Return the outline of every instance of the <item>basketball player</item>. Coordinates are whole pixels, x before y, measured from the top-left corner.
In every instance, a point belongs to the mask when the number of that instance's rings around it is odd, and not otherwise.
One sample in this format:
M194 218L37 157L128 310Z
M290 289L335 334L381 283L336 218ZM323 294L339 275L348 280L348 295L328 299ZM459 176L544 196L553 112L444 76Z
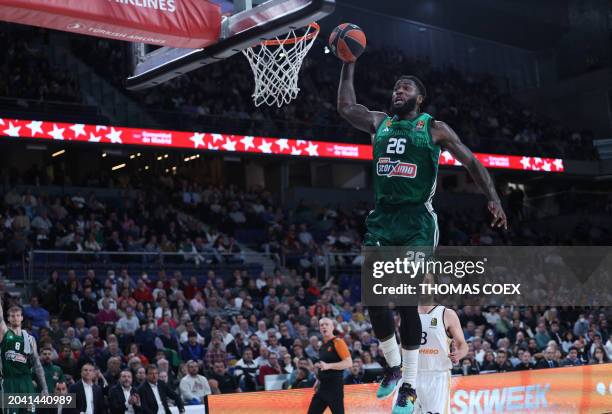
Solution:
M32 368L34 368L38 384L41 388L43 394L48 394L44 371L40 361L34 337L21 328L23 318L22 309L17 306L11 306L8 310L8 316L9 328L5 323L3 315L2 304L0 301L0 350L3 380L2 386L4 394L23 393L33 394L35 390L32 382ZM7 409L5 413L12 414L29 412L25 409Z
M418 367L419 380L416 389L419 397L416 403L417 408L415 412L419 414L445 414L450 413L450 398L451 372L452 366L468 354L468 345L465 339L458 316L454 310L438 305L436 306L419 306L418 310L422 327L422 334L419 352ZM452 341L453 349L449 348Z
M436 247L438 240L437 218L432 206L432 199L435 192L439 156L443 147L465 167L488 200L488 208L493 216L492 226L507 228L507 221L491 177L483 166L447 124L433 119L431 115L421 112L421 107L426 97L426 90L422 82L414 76L402 76L395 83L391 99L390 114L372 111L357 103L353 83L355 63L344 63L339 86L337 108L340 115L356 128L371 134L373 146L375 208L366 219L365 246L419 246ZM398 414L412 414L414 409L418 354L421 330L421 324L416 306L398 308L401 321L400 327L401 355L396 341L393 315L388 307L369 307L369 313L375 335L379 339L388 367L377 391L377 398L388 398L399 386L399 399L392 412Z

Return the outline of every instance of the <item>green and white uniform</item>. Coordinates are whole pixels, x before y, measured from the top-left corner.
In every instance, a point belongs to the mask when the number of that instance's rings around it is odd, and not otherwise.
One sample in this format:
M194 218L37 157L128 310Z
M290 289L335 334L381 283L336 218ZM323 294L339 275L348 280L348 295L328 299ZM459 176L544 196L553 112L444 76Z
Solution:
M32 380L31 354L26 354L24 336L15 334L15 332L8 328L0 344L0 352L2 363L2 371L3 379L2 386L4 394L23 393L33 393L35 392ZM29 412L25 409L6 409L5 412L11 414Z
M436 247L438 243L438 233L437 218L432 205L432 199L435 192L439 158L441 150L440 146L434 143L431 134L431 124L434 120L428 113L422 113L414 120L396 120L390 117L385 118L378 127L373 144L373 156L375 207L366 220L366 234L363 243L368 246L419 246Z

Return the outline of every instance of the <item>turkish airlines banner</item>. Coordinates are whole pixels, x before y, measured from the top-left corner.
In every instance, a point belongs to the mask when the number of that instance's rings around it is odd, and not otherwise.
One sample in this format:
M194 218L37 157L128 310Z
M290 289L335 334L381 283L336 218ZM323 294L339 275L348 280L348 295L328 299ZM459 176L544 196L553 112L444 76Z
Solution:
M201 150L298 156L364 160L372 160L372 145L367 145L306 140L300 139L264 137L201 132L189 132L94 125L0 118L0 137L14 137L113 144L155 146ZM510 155L486 154L475 153L475 156L488 168L494 168L559 173L564 171L563 159L558 159ZM440 155L439 165L457 166L462 165L446 151Z
M504 413L527 414L598 414L612 412L612 364L535 370L499 374L485 374L453 378L451 388L451 414L500 414ZM306 413L312 396L313 389L299 389L284 391L272 391L208 396L208 413L219 414ZM344 398L345 412L349 414L390 413L392 409L392 398L385 400L377 400L375 396L378 384L363 384L344 386Z
M0 0L0 20L94 36L126 41L184 48L201 48L216 42L220 35L221 7L206 0Z

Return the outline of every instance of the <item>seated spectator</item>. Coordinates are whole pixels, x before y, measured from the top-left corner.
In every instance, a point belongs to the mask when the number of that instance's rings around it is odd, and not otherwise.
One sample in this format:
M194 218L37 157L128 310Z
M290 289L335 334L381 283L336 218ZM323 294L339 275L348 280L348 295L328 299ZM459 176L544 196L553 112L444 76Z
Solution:
M302 388L312 388L314 384L314 379L312 379L308 370L304 367L296 369L296 375L295 380L291 388L297 389Z
M375 360L373 360L371 353L368 351L364 351L361 356L361 357L363 361L363 369L366 370L382 370L383 368L381 364Z
M198 374L199 367L197 362L193 360L189 360L187 363L187 368L188 374L181 379L179 388L180 390L181 397L186 405L193 405L204 404L204 399L206 395L210 395L212 392L207 379L203 376Z
M106 381L109 387L115 386L118 382L121 374L121 359L118 357L110 357L107 362L107 370L103 374Z
M560 366L559 362L556 359L555 352L557 351L553 347L549 345L543 353L543 357L536 364L536 368L555 368Z
M514 371L516 371L531 370L535 368L535 364L531 362L531 355L529 351L525 350L521 355L520 358L520 362L518 365L514 366Z
M305 357L303 357L298 360L297 365L297 369L292 372L289 377L288 384L290 388L294 387L297 383L297 378L298 378L297 374L301 368L308 372L308 381L312 381L314 385L315 377L313 371L313 366L312 361Z
M610 361L603 347L596 347L593 353L593 357L589 362L589 364L600 364L609 363Z
M512 365L508 359L508 354L506 350L504 349L498 349L496 357L497 372L507 372L512 371L513 368Z
M206 353L205 358L205 366L209 368L213 368L216 362L221 362L225 364L227 360L227 352L221 348L222 341L219 336L215 336L211 341Z
M132 386L133 380L132 372L128 370L123 370L120 374L120 378L117 384L109 389L109 396L108 400L111 413L124 414L139 413L141 405L140 396L137 392L136 388Z
M344 383L345 385L354 384L361 384L363 383L364 373L362 372L359 364L354 362L352 367L351 367L349 371L349 375L344 379Z
M251 348L246 348L243 352L242 359L239 360L234 367L233 375L237 380L242 391L255 391L257 386L256 381L257 372L259 367L253 358L253 352Z
M561 365L562 366L578 366L583 365L583 361L578 358L578 349L575 347L571 347L568 352L566 358L562 360Z
M121 330L122 334L132 337L138 329L140 324L137 316L136 316L132 307L128 306L125 313L126 313L117 323L116 328Z
M49 312L45 309L39 306L39 300L38 296L34 295L30 299L30 305L23 308L23 314L26 318L30 319L34 328L49 327Z
M141 406L144 413L157 413L162 412L162 408L166 413L170 412L168 405L168 397L175 401L175 402L178 407L179 412L183 413L185 410L182 400L179 395L176 394L173 389L169 387L163 382L159 380L159 373L157 367L153 365L148 365L146 372L146 381L137 389L140 396Z
M198 362L199 364L203 364L204 356L205 354L203 346L197 341L198 337L198 333L194 331L188 333L188 341L182 347L181 356L184 361L194 360Z
M259 367L259 371L258 380L260 385L265 386L265 375L278 375L282 373L282 369L279 363L277 354L270 351L268 358L267 363Z
M214 393L219 394L219 393L224 394L237 392L241 392L240 388L238 387L238 383L235 378L230 375L227 371L227 368L224 362L219 361L214 363L213 368L213 373L209 376L210 380L209 382L212 389Z
M318 336L312 335L309 340L309 345L305 348L305 352L308 357L313 360L318 360L319 356L319 351L321 344L319 339Z

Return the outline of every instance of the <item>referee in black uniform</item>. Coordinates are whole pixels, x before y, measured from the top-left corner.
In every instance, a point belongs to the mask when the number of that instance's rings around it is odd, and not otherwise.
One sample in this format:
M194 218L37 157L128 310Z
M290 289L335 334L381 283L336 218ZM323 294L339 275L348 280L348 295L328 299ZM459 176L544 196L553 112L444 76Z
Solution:
M308 414L322 414L328 406L333 414L344 414L343 370L352 366L352 360L347 344L341 339L335 337L334 330L334 321L328 318L322 318L319 322L320 331L323 338L323 343L319 351L319 362L315 365L318 369L318 379L315 385L315 392L309 407Z

